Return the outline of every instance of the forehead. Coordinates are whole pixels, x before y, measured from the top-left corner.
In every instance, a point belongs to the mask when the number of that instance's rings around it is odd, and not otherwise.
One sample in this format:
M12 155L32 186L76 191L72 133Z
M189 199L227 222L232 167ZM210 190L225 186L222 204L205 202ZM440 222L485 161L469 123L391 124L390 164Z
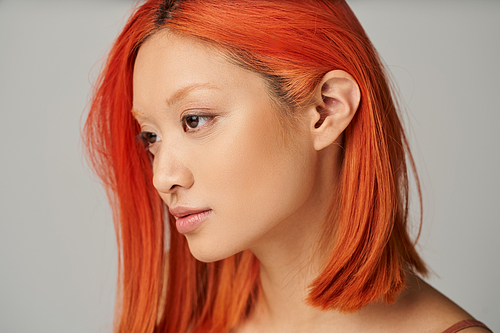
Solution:
M186 37L167 30L162 30L149 37L140 48L134 66L133 78L134 92L134 108L140 109L136 103L142 104L142 101L150 101L160 96L165 104L169 104L169 100L177 98L193 91L193 87L203 89L216 89L223 90L228 93L241 93L245 90L256 92L265 89L265 83L259 74L244 69L228 61L226 57L218 50L192 38Z
M175 75L175 68L181 69L185 71L187 69L183 65L188 64L194 71L218 63L222 63L224 59L221 54L207 44L171 31L167 29L163 29L148 37L144 43L140 46L134 67L134 73L152 65L157 66L161 63L170 64L175 64L170 69Z

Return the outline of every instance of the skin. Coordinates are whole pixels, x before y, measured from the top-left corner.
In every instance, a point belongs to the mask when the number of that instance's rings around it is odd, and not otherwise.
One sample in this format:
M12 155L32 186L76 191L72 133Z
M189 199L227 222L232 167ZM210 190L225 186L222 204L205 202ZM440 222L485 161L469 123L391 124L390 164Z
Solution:
M319 84L311 103L299 110L301 116L294 119L294 132L279 122L280 113L261 76L232 64L219 52L199 42L164 30L149 37L139 50L134 69L133 86L133 113L146 135L153 158L154 185L169 209L183 207L210 211L208 218L194 230L185 234L192 254L199 260L208 262L223 259L248 248L260 259L263 299L247 322L234 332L441 332L451 325L470 316L429 286L414 276L409 276L406 289L393 305L371 304L354 314L342 314L335 311L321 311L306 305L303 301L307 294L307 287L318 274L325 255L317 246L323 231L323 221L337 181L334 170L339 170L342 134L356 111L360 98L358 86L348 74L340 71L328 72ZM199 116L197 126L189 127L188 116ZM472 327L466 332L486 332ZM322 126L315 126L322 112Z
M329 196L323 183L326 178L321 175L314 146L304 122L296 124L300 127L291 145L284 142L283 131L277 118L278 110L268 94L264 82L259 75L242 69L229 63L218 53L196 42L167 33L159 33L147 41L139 51L134 70L134 111L143 131L157 134L159 139L148 148L153 155L154 185L169 208L186 207L212 210L209 219L193 232L185 234L193 255L201 261L213 261L225 258L245 249L251 249L258 253L282 246L293 247L304 242L303 238L316 232L323 213L317 209ZM195 129L185 129L182 125L182 117L193 114L207 116ZM165 103L183 88L198 86L173 103Z

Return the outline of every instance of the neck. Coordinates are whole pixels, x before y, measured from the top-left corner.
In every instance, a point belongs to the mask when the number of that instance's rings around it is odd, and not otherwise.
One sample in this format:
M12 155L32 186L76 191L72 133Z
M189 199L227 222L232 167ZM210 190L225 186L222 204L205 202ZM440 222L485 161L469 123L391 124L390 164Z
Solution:
M262 311L257 315L273 332L286 331L308 331L306 326L310 323L315 322L321 311L308 306L305 301L307 297L308 287L319 272L318 267L312 264L305 258L301 258L297 260L291 260L292 258L287 263L281 262L261 264L261 271L262 301L261 306L256 309L256 311Z
M300 264L293 264L281 266L277 264L271 265L261 264L261 276L262 298L255 308L251 318L251 323L244 332L328 332L332 333L341 332L369 332L375 327L390 327L400 322L401 318L411 312L415 302L415 293L421 289L423 283L414 274L408 273L406 283L406 288L398 295L396 304L387 305L382 301L372 303L353 313L342 313L335 310L320 310L305 303L308 293L308 287L320 271L305 261Z
M265 239L251 249L260 261L261 265L261 272L262 302L256 308L254 316L255 320L273 332L285 331L289 332L298 331L308 331L309 324L318 322L319 317L331 315L331 311L325 312L307 305L306 300L308 293L308 287L321 272L322 266L329 253L320 245L325 228L325 221L334 193L333 189L338 179L332 175L331 168L336 156L330 152L326 156L333 156L319 167L317 179L310 198L307 202L282 223Z

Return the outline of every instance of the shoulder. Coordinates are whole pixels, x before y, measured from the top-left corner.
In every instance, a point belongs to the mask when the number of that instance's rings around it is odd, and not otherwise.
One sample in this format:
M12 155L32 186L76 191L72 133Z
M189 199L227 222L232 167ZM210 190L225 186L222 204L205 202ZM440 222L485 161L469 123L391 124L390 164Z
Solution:
M408 281L407 288L400 299L397 303L401 303L398 310L407 319L405 325L411 325L415 330L415 332L422 332L451 333L455 331L449 329L458 323L468 320L475 320L472 316L452 301L425 282L419 278L415 277L411 277ZM490 331L481 327L468 327L460 330L459 333L481 333Z
M457 323L446 330L442 333L447 333L466 332L464 331L471 332L491 332L484 324L476 320L465 320Z

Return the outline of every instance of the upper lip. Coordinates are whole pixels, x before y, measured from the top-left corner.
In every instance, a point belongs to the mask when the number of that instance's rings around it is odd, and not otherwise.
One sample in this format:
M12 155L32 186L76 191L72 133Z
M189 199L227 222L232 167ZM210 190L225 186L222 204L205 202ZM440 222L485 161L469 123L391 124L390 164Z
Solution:
M184 217L190 215L195 214L209 210L211 209L209 208L194 208L182 206L177 206L175 207L169 208L169 211L172 216L179 218Z

